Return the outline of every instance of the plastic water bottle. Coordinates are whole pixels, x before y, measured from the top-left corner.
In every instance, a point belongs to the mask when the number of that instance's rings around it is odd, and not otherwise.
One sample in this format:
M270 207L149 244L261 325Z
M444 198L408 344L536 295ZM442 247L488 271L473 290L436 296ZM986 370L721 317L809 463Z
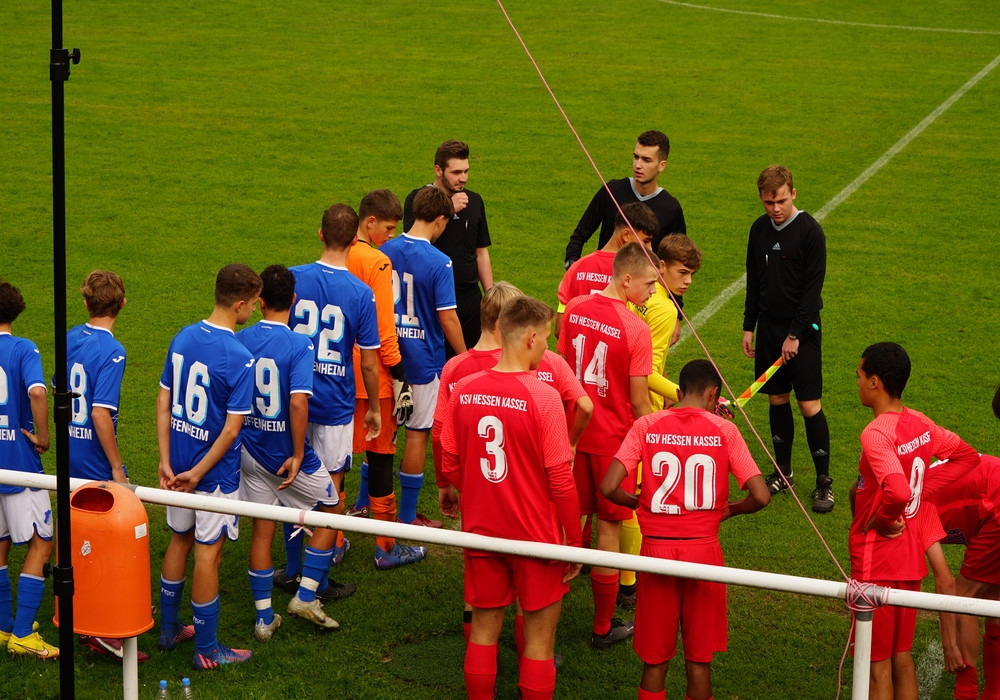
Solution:
M156 696L155 695L156 700L171 700L171 696L168 688L168 684L167 680L160 680L158 690Z
M191 682L189 678L183 678L181 682L182 683L182 687L180 696L181 700L194 700L194 695L193 690L191 686Z

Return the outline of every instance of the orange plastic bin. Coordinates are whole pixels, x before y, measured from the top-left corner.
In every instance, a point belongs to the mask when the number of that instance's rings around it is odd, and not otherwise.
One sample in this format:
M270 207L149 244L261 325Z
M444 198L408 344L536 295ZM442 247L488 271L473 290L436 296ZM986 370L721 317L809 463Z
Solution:
M70 497L72 540L72 563L74 575L74 631L79 634L113 638L125 638L137 636L152 627L148 517L141 501L127 486L111 482L91 482L75 490ZM59 625L57 605L54 623Z

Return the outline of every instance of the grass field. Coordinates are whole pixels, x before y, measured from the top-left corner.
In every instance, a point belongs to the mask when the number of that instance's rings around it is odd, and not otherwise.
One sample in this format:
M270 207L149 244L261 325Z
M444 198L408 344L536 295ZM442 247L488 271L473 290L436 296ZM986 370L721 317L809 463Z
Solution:
M65 4L65 43L84 52L66 87L68 271L71 325L86 320L76 289L88 271L101 266L122 274L129 298L115 333L129 351L119 426L121 448L134 482L155 484L154 400L168 342L178 329L209 314L214 274L224 263L303 264L320 256L315 234L323 209L337 201L355 204L370 188L389 187L400 196L431 180L433 149L446 138L461 138L473 148L470 188L484 195L490 222L494 275L554 304L566 240L599 183L494 3L322 2L92 0ZM508 10L606 178L626 176L636 135L652 127L669 133L673 149L661 183L679 199L705 262L684 300L693 317L743 273L747 229L761 209L753 183L761 168L779 161L795 173L799 207L816 214L1000 54L1000 17L992 0L941 0L937 3L776 0L759 16L737 0L583 2L508 0ZM871 416L857 401L854 372L861 350L873 341L897 340L909 350L915 367L905 399L986 453L1000 449L989 400L1000 377L995 348L1000 333L994 228L999 219L1000 71L992 70L824 217L829 263L824 295L826 410L830 423L837 508L817 525L846 568L847 486L857 470L858 435ZM253 662L193 679L199 698L461 698L461 552L436 547L421 565L379 574L372 567L373 540L359 536L335 578L360 584L356 596L328 607L344 630L328 637L290 620L267 645L254 641L244 538L225 551L220 639L256 650ZM49 47L49 13L45 3L0 3L0 207L0 276L20 286L29 306L14 330L37 341L48 373L53 369ZM845 608L837 602L731 587L729 650L713 664L716 698L833 698L849 624ZM729 565L831 579L839 574L792 500L781 496L760 514L724 525L722 537ZM590 591L578 580L566 600L556 649L566 657L555 695L567 698L633 698L642 665L626 645L600 654L589 648ZM740 354L742 292L697 330L736 393L753 381L752 364ZM58 690L57 665L0 657L0 698L51 698ZM77 697L106 699L120 693L120 669L108 660L77 652ZM154 658L139 670L144 695L152 698L157 680L191 675L189 650L162 655L149 633L138 644ZM934 679L935 617L921 613L914 649L928 698L951 698L951 678ZM500 670L501 698L517 696L513 633L506 630ZM162 509L150 506L153 577L169 539ZM689 338L667 360L674 370L703 351ZM752 423L767 436L767 403L758 398L747 406ZM683 697L683 666L678 658L668 676L668 697ZM799 419L794 464L811 471ZM746 425L740 423L764 472L769 461ZM54 641L49 598L40 615L44 637ZM429 486L420 510L437 513ZM796 491L806 498L813 487L804 477ZM275 592L276 610L288 596Z

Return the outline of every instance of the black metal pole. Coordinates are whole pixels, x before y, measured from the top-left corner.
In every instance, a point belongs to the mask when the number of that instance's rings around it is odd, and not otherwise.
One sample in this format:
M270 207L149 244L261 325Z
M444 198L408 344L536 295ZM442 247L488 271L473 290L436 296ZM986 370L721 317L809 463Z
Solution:
M57 473L57 530L58 562L53 570L53 586L59 611L60 683L60 697L69 700L75 697L74 676L73 576L71 545L68 428L71 417L71 396L67 390L66 330L67 320L66 277L66 247L64 85L70 75L70 62L79 63L79 49L71 51L62 47L62 0L52 0L52 48L50 54L50 79L52 88L53 231L55 384L54 405L56 469Z

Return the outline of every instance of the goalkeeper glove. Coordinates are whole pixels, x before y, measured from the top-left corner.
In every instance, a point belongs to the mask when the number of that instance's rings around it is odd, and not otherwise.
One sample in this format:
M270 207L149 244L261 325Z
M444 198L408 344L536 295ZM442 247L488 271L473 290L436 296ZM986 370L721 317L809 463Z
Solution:
M404 380L393 380L393 391L395 403L394 410L394 415L397 419L397 423L401 425L405 424L412 414L414 406L413 403L412 391L408 383Z

